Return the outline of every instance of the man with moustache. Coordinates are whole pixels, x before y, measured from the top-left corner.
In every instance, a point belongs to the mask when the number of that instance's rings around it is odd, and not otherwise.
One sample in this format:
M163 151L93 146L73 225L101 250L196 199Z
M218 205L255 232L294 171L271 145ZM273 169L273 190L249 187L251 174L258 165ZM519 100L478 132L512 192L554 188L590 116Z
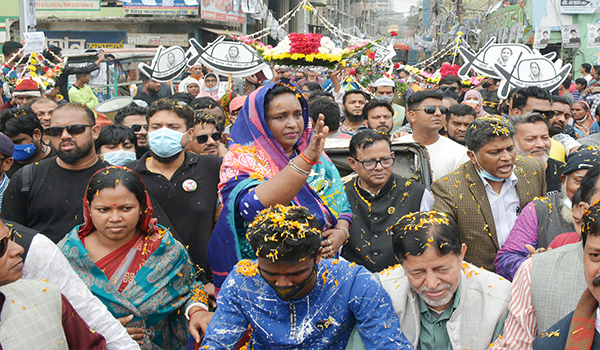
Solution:
M392 228L393 251L399 264L376 275L383 287L390 296L402 330L410 342L418 349L486 349L502 332L511 296L510 292L511 284L497 275L464 261L467 245L463 243L458 225L446 214L430 211L405 215ZM358 346L351 350L360 350Z
M52 117L52 112L58 107L58 103L52 99L46 97L42 97L34 100L28 105L32 109L39 119L41 124L44 129L50 126L50 122Z
M393 128L394 123L393 114L394 113L392 105L386 101L378 99L373 99L365 104L363 108L363 117L365 126L370 129L390 134Z
M569 100L561 96L552 96L552 102L551 107L554 114L549 120L549 132L552 139L561 143L567 156L573 152L584 143L576 140L576 133L573 127L566 122L573 117L571 110L571 104Z
M434 200L429 191L422 185L416 181L396 175L392 172L395 154L391 149L391 142L387 134L369 129L364 129L353 136L350 142L348 163L359 176L345 184L345 190L353 215L353 221L348 241L343 247L341 255L347 260L362 265L372 272L378 272L394 265L396 261L392 247L392 239L388 229L404 215L413 212L430 210Z
M536 158L517 158L514 146L514 128L504 117L478 117L470 124L466 134L466 142L470 161L463 164L455 171L434 182L431 187L435 198L433 210L446 213L457 222L460 228L463 242L470 246L464 259L477 266L481 266L490 271L495 271L494 258L509 234L522 208L536 197L540 197L546 194L543 167Z
M343 97L343 120L340 124L340 131L345 134L351 137L356 133L358 128L364 125L363 113L363 108L369 99L367 94L360 90L350 90L345 93Z
M222 133L217 129L218 123L217 119L209 113L202 111L195 112L194 125L194 134L188 146L188 150L200 154L211 154L223 157L227 152L227 148L221 143Z
M419 142L427 148L431 163L433 180L437 180L469 160L466 148L450 139L439 135L439 131L443 126L445 116L447 112L447 108L442 105L442 95L435 91L428 90L413 93L407 101L407 118L412 127L413 133L409 135L402 136L396 141L405 142Z
M548 193L556 192L561 190L561 176L566 163L550 158L549 159L550 149L552 145L549 130L548 119L543 115L539 113L529 113L521 115L514 115L508 118L515 129L515 147L517 154L524 157L531 156L536 158L541 161L545 169L547 189Z
M128 127L132 129L136 136L137 141L136 156L138 159L149 150L148 141L148 126L146 118L146 108L138 106L134 102L132 104L118 112L115 117L115 124L120 124Z
M91 329L70 304L67 298L62 294L58 285L42 280L22 280L24 263L21 255L24 251L23 247L14 242L14 236L19 235L0 220L0 311L2 315L2 327L0 327L0 337L3 349L38 349L42 348L63 349L106 349L106 342L102 335Z
M444 128L446 131L448 138L464 146L465 144L465 137L467 128L470 122L477 118L477 113L473 107L465 104L455 104L451 106L450 105L448 113L446 113L445 118Z
M512 280L517 270L530 254L547 249L550 244L558 235L573 231L573 224L572 199L589 169L600 163L600 147L590 146L586 148L580 149L571 155L561 176L561 192L554 192L545 197L536 198L525 206L516 221L505 242L500 249L494 262L497 273L508 279Z
M149 105L162 97L160 93L161 89L161 83L149 77L142 73L140 73L143 83L142 87L133 98L135 100L140 100L144 101Z
M211 275L207 260L207 248L217 213L217 186L219 182L219 174L222 158L211 154L203 155L185 151L194 134L194 112L188 105L172 99L160 99L148 107L147 114L149 145L150 151L137 160L125 165L138 173L144 182L149 193L164 210L185 245L189 245L189 252L193 261L206 271L206 274L199 272L199 277L211 291Z
M39 161L19 169L13 176L2 201L2 217L43 233L56 243L61 239L75 226L83 223L82 197L89 180L93 174L109 164L99 159L94 148L94 140L99 136L100 126L96 125L93 111L83 105L68 103L59 107L54 111L50 127L44 131L49 135L57 156Z
M14 145L14 161L6 174L10 177L20 169L28 164L38 162L44 159L55 157L57 155L53 148L43 143L44 130L33 110L27 107L19 107L21 108L7 110L0 113L0 131L10 138Z
M600 286L600 235L600 205L596 201L583 215L581 239L583 248L583 264L586 289L580 299L575 310L566 316L536 338L533 343L533 349L600 349L600 335L597 324L600 320L599 314Z

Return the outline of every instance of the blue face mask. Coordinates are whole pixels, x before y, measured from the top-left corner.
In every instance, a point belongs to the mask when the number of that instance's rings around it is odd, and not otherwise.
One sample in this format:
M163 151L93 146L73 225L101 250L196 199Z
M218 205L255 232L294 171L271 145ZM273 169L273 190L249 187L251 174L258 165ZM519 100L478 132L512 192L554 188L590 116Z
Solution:
M572 210L572 202L570 198L566 197L563 202L564 205L568 208Z
M175 155L179 153L184 150L180 142L185 134L180 132L164 127L158 130L153 131L148 134L149 138L149 145L151 150L158 156L163 158L167 158Z
M493 176L488 172L480 165L478 161L477 156L475 156L475 159L477 164L480 169L477 169L478 171L481 175L484 178L492 181L501 182L505 181L505 179Z
M215 85L215 86L211 88L207 87L206 88L205 87L206 91L211 92L216 91L218 89L218 85Z
M28 159L33 155L36 150L35 144L31 143L30 144L20 145L14 145L14 150L13 159L16 161L24 161Z
M122 166L128 162L136 160L136 156L135 152L122 150L117 150L119 151L115 151L104 153L103 155L103 159L112 165L117 166Z

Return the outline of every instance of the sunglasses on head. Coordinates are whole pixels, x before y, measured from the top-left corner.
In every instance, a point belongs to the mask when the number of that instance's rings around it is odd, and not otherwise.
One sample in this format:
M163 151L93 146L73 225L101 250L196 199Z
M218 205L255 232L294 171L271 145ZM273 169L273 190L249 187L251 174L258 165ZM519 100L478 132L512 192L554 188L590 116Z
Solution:
M143 129L147 131L147 125L143 124L133 124L129 127L135 132L133 133L140 133L142 130Z
M425 113L430 114L434 114L436 111L436 109L439 109L440 113L445 114L448 112L448 108L444 106L425 106L421 108L417 108L416 110L423 110Z
M9 241L14 241L14 232L13 228L10 228L8 234L2 238L0 240L0 258L5 255L9 244Z
M221 138L221 132L216 132L210 135L201 135L197 136L196 141L197 139L198 144L203 144L207 142L209 136L215 141L219 141Z
M94 126L95 125L83 124L74 124L76 125L71 125L64 127L52 127L45 129L45 132L51 137L57 137L61 135L62 135L64 129L65 130L66 129L69 134L73 136L79 135L85 132L86 128Z

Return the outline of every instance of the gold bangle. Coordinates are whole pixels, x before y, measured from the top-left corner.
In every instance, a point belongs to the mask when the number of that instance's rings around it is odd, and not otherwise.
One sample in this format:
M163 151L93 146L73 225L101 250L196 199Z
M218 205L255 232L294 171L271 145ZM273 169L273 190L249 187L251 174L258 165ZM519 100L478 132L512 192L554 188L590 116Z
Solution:
M346 239L343 245L347 244L349 240L350 236L350 234L348 230L346 228L342 227L337 227L336 225L335 229L343 231L346 235Z

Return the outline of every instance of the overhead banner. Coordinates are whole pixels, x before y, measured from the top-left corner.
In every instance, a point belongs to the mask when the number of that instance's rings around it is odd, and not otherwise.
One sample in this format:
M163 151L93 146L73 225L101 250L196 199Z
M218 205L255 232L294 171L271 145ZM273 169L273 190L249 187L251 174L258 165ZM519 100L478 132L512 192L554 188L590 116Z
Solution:
M35 0L35 6L37 11L100 11L100 0Z
M249 6L247 1L242 1L242 6L237 6L234 7L234 3L238 4L240 0L202 0L201 5L201 18L205 19L221 21L227 22L246 23L246 15L241 7L244 6L248 13L249 9L245 6Z
M563 48L577 48L581 46L581 40L579 32L579 27L575 24L573 25L565 25L561 27L562 38Z
M198 0L123 0L123 9L125 14L158 15L198 15Z
M571 14L594 13L597 11L600 4L600 0L561 0L560 5L560 10L561 14Z

